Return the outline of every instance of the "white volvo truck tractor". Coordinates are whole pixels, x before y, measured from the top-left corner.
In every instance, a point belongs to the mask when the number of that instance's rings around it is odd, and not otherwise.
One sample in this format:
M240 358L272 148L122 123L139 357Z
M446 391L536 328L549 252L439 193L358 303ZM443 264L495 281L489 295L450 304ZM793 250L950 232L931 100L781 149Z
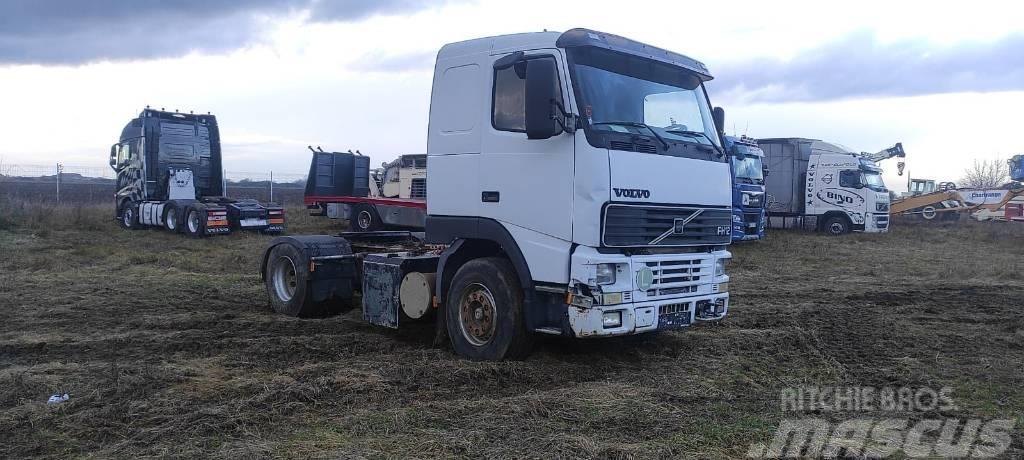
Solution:
M430 108L427 153L427 210L425 232L368 232L321 236L286 236L271 241L260 268L274 310L297 317L322 315L360 302L365 321L393 329L415 320L435 320L438 342L448 339L457 353L470 359L491 360L525 357L537 333L573 337L609 337L683 328L698 322L719 320L727 314L729 303L727 265L732 222L731 172L720 134L725 112L711 108L704 84L712 78L703 63L679 54L594 30L574 29L563 33L545 32L488 37L445 45L437 55Z

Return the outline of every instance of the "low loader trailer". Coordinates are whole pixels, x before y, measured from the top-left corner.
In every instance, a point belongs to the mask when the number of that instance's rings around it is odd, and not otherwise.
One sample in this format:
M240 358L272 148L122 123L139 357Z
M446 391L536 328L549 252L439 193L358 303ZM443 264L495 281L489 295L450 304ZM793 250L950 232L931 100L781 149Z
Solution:
M229 233L235 230L253 230L269 233L282 233L285 227L285 209L279 205L248 199L233 199L223 196L225 191L219 133L216 117L212 115L186 114L147 108L124 127L118 143L111 146L109 164L116 173L115 215L121 226L127 229L137 229L147 226L160 227L174 233L184 233L196 237Z
M610 337L680 329L699 322L720 320L727 315L729 303L727 266L733 216L729 159L723 143L724 110L711 107L704 84L712 78L703 63L685 56L596 30L574 29L564 33L544 32L489 37L445 45L437 54L429 114L424 232L364 231L338 235L278 236L265 250L260 269L273 310L293 316L319 316L359 305L366 322L395 329L411 321L434 320L437 340L448 339L456 353L470 359L491 360L525 357L538 333L569 337ZM364 194L344 186L325 195L344 198ZM393 202L330 200L352 207ZM323 175L334 175L332 161L349 157L324 159Z

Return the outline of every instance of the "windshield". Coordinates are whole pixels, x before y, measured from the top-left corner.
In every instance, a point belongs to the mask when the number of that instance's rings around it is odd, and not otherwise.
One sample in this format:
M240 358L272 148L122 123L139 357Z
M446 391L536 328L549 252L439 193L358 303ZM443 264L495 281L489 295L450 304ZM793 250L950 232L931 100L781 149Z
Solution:
M755 157L750 156L740 159L735 157L732 159L736 179L746 179L746 182L755 183L759 184L763 182L762 162L761 157Z
M863 171L862 177L862 181L864 185L870 189L877 191L887 191L881 176L880 172L870 171Z
M699 76L682 68L633 56L595 48L571 48L570 54L575 74L575 85L580 100L581 115L588 123L588 130L609 133L652 136L650 130L674 146L681 146L681 155L697 146L704 146L700 152L719 151L720 144L707 98ZM665 148L668 154L677 155L674 148Z

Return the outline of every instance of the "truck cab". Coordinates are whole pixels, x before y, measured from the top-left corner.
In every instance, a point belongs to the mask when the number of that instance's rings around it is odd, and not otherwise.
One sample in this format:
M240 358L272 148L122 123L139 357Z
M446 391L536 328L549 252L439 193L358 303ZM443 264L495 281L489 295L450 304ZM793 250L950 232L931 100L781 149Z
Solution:
M806 210L808 214L827 216L821 223L823 230L829 233L845 233L849 231L859 231L871 233L888 231L890 195L882 179L882 169L872 161L862 158L843 147L822 141L815 141L811 146L813 154L808 162L806 182L807 200ZM846 223L841 221L840 216L848 218ZM848 229L841 228L846 225L851 225Z
M424 248L386 249L359 241L392 235L367 233L283 238L270 244L261 271L274 309L296 316L320 310L317 304L361 288L363 316L370 323L392 328L436 310L438 337L447 336L456 352L472 359L521 358L535 333L581 338L618 336L684 328L697 322L719 320L727 314L732 211L730 164L720 134L725 112L711 107L704 84L712 78L705 65L689 57L613 35L584 28L563 32L540 32L489 37L448 44L438 52L433 78L427 141L427 188ZM361 253L361 246L380 253Z
M763 162L764 153L757 144L756 140L743 136L738 138L733 136L724 136L725 146L730 156L730 163L732 174L733 219L732 240L737 241L756 240L764 238L765 213L764 209L765 197L765 176L768 172Z
M224 181L218 124L215 116L208 114L188 114L147 108L123 127L119 141L111 146L109 164L116 174L115 208L117 221L126 229L135 229L147 226L161 227L174 233L183 232L195 237L229 233L234 229L249 229L279 234L284 228L284 209L274 203L262 204L254 200L235 200L224 197Z

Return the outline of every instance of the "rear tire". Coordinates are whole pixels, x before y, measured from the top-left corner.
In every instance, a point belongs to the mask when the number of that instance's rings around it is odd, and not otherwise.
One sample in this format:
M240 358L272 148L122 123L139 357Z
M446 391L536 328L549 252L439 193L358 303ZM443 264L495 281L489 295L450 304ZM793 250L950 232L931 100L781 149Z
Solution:
M264 283L272 308L275 312L294 317L311 317L324 316L328 311L336 309L338 305L329 305L329 302L314 302L310 294L309 283L309 269L305 259L295 247L289 244L279 244L272 249L268 257L264 271L265 275Z
M532 333L526 330L523 309L523 292L514 268L507 259L491 257L472 260L461 266L455 275L448 293L445 311L448 334L455 352L464 357L474 360L497 361L507 359L523 359L530 353L535 338Z
M131 230L135 230L141 227L138 218L138 206L129 200L122 203L119 213L119 222L122 228Z
M846 234L851 231L850 222L844 218L839 216L835 216L827 219L822 227L822 231L826 234L832 236L836 236Z
M185 216L186 216L183 227L184 232L192 237L198 238L205 235L205 230L206 220L205 216L201 214L199 210L190 207L185 209Z
M380 230L383 226L379 216L374 207L368 204L360 203L353 207L350 223L353 231L367 232Z
M176 205L172 202L165 205L165 208L163 214L163 218L164 228L171 233L178 233L181 227L179 217L179 213Z

